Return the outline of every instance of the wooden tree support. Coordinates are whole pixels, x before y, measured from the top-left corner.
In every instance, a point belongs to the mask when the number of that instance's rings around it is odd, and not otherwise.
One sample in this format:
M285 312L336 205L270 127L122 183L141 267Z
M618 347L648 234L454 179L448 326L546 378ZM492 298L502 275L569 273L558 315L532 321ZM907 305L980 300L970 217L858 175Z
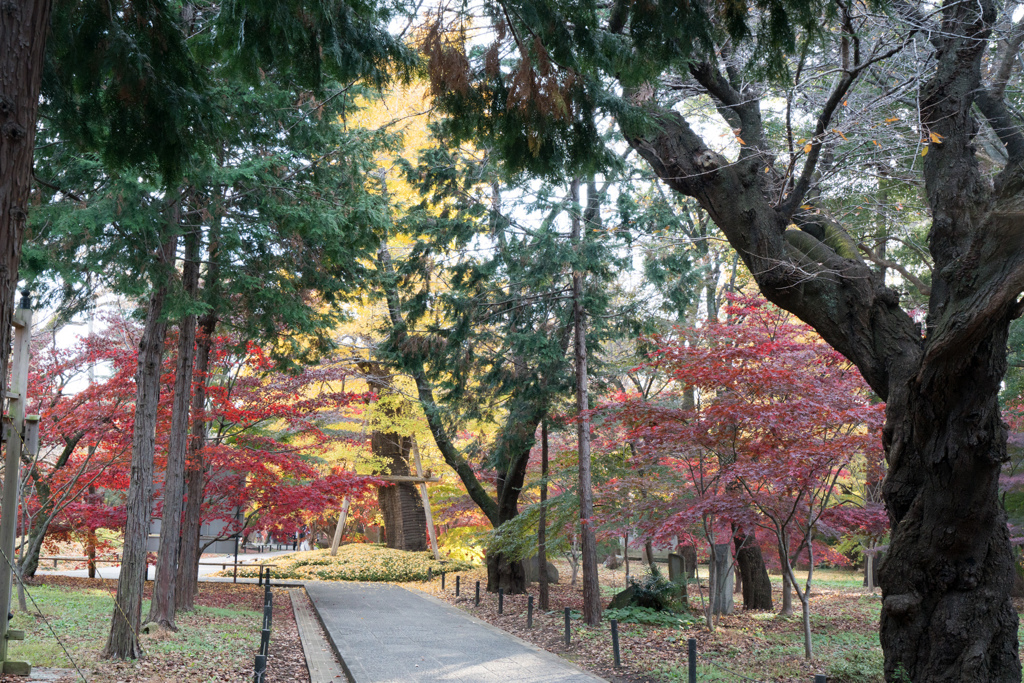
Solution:
M439 478L424 478L423 474L417 442L414 436L412 440L412 451L414 456L414 460L423 506L426 518L427 529L432 550L435 560L440 560L436 537L436 532L434 527L431 508L426 486L426 482L431 481L439 481Z
M0 559L0 670L7 674L27 675L31 673L31 665L25 662L7 660L8 640L24 639L24 632L11 630L6 616L11 606L14 551L17 514L19 498L19 472L23 445L22 432L25 420L32 319L32 311L26 294L14 315L15 332L11 365L11 391L7 392L9 402L7 419L10 423L6 445L6 460L2 502L0 506L0 549L4 555Z
M411 483L422 484L435 482L439 482L442 480L438 477L413 476L403 475L371 475L376 479L391 483Z

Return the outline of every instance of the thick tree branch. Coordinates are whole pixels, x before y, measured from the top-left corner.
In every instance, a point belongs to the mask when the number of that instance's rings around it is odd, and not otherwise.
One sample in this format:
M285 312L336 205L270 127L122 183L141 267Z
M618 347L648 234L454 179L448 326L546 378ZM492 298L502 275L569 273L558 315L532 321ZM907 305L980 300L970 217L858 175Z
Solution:
M787 242L785 218L773 207L756 169L749 165L731 164L710 150L679 113L662 110L654 115L659 125L657 133L623 131L628 142L646 159L658 176L676 191L697 199L730 241L756 280L765 297L812 325L825 340L857 365L865 379L882 398L889 395L892 381L898 382L904 377L901 369L893 379L890 371L916 364L921 352L921 338L909 316L899 307L897 295L877 279L877 275L865 263L843 258L822 243L812 257Z

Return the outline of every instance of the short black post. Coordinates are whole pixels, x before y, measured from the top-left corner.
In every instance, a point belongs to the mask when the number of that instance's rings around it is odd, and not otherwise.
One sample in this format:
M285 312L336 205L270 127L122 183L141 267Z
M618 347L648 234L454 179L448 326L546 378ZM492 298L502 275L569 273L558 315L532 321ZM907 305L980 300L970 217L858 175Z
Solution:
M461 578L458 574L456 578L455 596L458 597L460 594L460 578Z
M479 606L480 600L480 580L476 581L476 587L475 602L476 606Z
M533 616L534 598L531 594L528 599L527 627L532 629L533 625Z
M693 637L688 640L688 658L689 662L688 677L688 683L697 683L697 676L696 672L697 668L697 664L696 660L697 656L697 652L696 648L697 642Z
M611 619L610 621L613 651L614 667L617 668L621 668L620 650L618 628L617 620Z
M256 585L262 585L263 581L263 568L261 565L259 568L258 580L258 584Z
M564 638L566 647L570 647L570 608L565 606L564 611L564 621L565 631Z
M266 672L267 664L267 655L256 655L255 661L254 678L254 683L263 683Z
M445 576L446 576L445 572L441 572L441 590L445 590Z
M271 632L269 628L264 628L261 632L261 639L260 648L259 652L264 655L269 655L269 646L270 636Z
M498 607L498 613L499 615L503 613L503 603L504 595L503 588L499 588Z
M432 581L433 577L432 570L432 568L428 567L427 578L427 582Z
M826 675L820 674L816 674L814 678L814 683L827 683L827 679Z

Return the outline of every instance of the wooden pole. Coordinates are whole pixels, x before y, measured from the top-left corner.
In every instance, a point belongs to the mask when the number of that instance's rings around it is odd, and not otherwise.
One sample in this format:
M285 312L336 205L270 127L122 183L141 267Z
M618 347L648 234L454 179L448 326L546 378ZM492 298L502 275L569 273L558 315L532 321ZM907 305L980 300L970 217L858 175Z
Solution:
M416 476L420 480L419 486L426 518L427 528L432 551L436 561L440 560L437 543L431 508L425 482L431 480L424 478L423 474L417 441L413 435L412 440L412 449L416 471Z
M342 537L343 529L346 523L351 500L351 496L346 496L343 501L343 507L333 536L330 554L332 557L337 555L337 551Z
M8 429L2 503L0 503L0 549L5 557L0 557L0 664L4 673L27 675L31 672L31 666L25 663L7 661L9 622L7 618L11 604L13 567L19 491L19 476L22 451L22 432L25 415L32 318L30 303L26 292L14 314L15 331L13 349L8 414L5 422Z

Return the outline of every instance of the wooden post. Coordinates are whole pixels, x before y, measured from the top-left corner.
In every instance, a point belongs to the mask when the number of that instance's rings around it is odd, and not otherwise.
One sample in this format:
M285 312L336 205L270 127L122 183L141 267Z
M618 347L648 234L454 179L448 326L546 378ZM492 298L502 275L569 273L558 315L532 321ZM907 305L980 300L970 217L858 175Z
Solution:
M15 310L13 322L15 329L11 373L11 386L8 394L9 410L5 424L7 428L6 455L2 503L0 507L0 549L5 557L0 557L0 662L4 673L27 675L32 671L28 663L8 661L9 621L7 617L11 607L13 569L19 490L19 477L22 448L22 429L24 424L31 335L32 313L27 291L23 296L19 309Z
M418 447L417 441L413 435L412 440L412 448L417 478L421 479L419 486L426 518L427 528L432 551L436 561L440 560L431 509L425 481L421 481L424 479Z
M348 513L351 500L351 496L346 496L343 501L343 505L332 541L330 553L332 557L337 555L337 551L341 540L344 527L346 523Z

